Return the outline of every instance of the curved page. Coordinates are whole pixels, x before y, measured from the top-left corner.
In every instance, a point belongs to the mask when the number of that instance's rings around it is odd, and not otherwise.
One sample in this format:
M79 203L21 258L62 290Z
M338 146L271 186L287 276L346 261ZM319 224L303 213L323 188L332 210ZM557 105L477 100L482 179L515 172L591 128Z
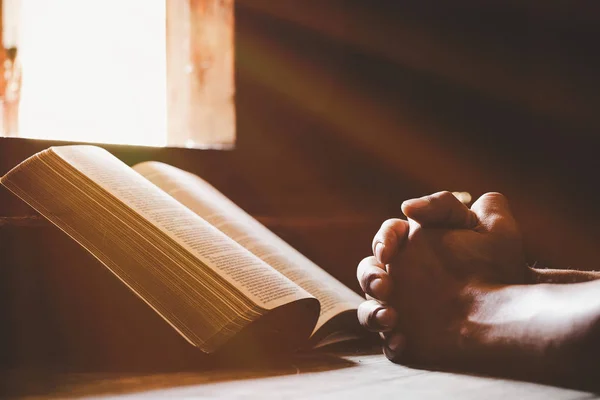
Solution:
M91 146L64 146L49 149L34 156L18 166L1 180L3 184L81 244L105 265L132 290L190 342L206 352L212 352L228 341L231 337L269 310L303 299L313 299L312 296L144 178L103 149Z
M159 162L145 162L132 167L135 170L237 242L317 298L321 304L321 313L313 334L332 318L347 311L355 310L363 300L360 296L334 278L253 218L216 189L196 175Z

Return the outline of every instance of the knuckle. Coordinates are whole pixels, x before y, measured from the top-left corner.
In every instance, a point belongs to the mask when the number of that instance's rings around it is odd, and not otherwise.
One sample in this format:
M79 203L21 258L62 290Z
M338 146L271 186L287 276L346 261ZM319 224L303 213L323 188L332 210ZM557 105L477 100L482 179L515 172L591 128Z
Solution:
M502 215L495 214L488 217L489 222L488 222L491 227L496 228L505 232L514 233L518 231L513 219Z
M432 197L435 196L435 198L436 198L443 201L451 201L455 198L453 194L449 191L444 190L439 192L434 195L432 195Z
M370 284L374 279L379 278L385 278L384 274L385 272L383 269L375 267L368 267L362 271L358 277L359 282L361 287L365 293L371 294Z
M367 300L360 304L357 310L357 314L359 322L362 326L368 329L373 329L376 327L374 321L374 316L379 310L383 308L382 304L374 300Z
M376 264L377 262L375 257L373 256L369 256L364 258L359 262L359 269Z
M487 192L481 197L489 197L487 198L503 201L507 201L506 196L503 194L499 192Z
M365 273L369 270L371 266L375 265L376 261L375 257L373 256L369 256L367 257L366 257L360 261L357 267L357 279L361 282Z
M382 224L380 229L378 233L378 236L384 236L393 233L396 226L405 222L404 220L397 218L392 218L385 220Z
M386 220L382 223L381 228L382 230L386 230L392 227L392 226L399 220L395 218L391 218Z
M388 219L384 221L374 237L372 245L373 252L375 252L375 247L378 242L385 243L391 239L389 238L394 236L394 225L398 223L399 219L393 219Z
M452 207L457 203L461 202L460 201L452 192L448 191L443 191L438 193L437 201L443 206L451 208Z
M364 325L368 323L369 321L369 316L371 313L372 308L373 308L371 304L369 304L373 302L372 300L366 300L359 305L357 309L357 315L360 323Z

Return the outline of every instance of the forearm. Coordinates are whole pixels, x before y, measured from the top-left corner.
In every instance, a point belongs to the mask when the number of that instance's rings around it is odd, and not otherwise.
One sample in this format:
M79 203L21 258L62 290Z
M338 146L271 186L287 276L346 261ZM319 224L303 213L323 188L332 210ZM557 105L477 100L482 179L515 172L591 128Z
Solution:
M522 285L499 287L488 290L479 298L477 307L469 318L469 330L471 337L476 339L467 344L468 352L476 362L490 373L510 375L518 378L540 380L555 383L582 385L594 384L600 377L600 370L596 366L600 353L600 281L573 284L537 285Z
M575 283L591 281L600 279L600 271L590 271L567 269L549 269L528 267L529 283Z
M571 284L547 285L547 302L541 309L540 316L553 328L548 331L548 335L556 332L556 336L563 339L558 348L552 350L556 351L558 365L556 371L559 378L563 377L569 382L575 382L579 384L592 385L596 389L600 389L598 361L600 357L600 280L581 283Z

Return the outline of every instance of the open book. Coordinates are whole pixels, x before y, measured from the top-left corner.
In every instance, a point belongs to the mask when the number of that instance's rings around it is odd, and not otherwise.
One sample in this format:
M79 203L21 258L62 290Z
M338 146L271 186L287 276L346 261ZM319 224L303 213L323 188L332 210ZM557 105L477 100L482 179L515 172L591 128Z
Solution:
M206 353L216 352L233 344L251 341L283 349L324 345L355 336L359 333L356 310L362 298L302 255L199 177L171 166L156 162L144 162L131 168L103 149L92 146L63 146L50 148L31 157L10 171L0 182L80 244L103 264L132 291L189 342Z

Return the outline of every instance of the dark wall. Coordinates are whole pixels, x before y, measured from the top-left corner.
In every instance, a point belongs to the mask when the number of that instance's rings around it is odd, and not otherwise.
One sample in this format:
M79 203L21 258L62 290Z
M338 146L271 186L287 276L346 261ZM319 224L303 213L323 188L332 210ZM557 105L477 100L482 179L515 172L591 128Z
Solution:
M238 142L233 151L196 151L106 146L129 164L149 159L161 160L199 174L326 269L357 290L353 270L360 259L369 254L371 237L385 217L399 216L402 200L440 190L467 191L476 197L487 191L502 191L509 197L525 233L530 258L549 265L597 268L600 257L598 162L600 86L599 69L600 10L594 1L573 3L567 1L523 2L336 0L237 0L236 5L236 94ZM91 263L52 228L0 228L0 261L4 272L3 313L16 321L23 317L13 312L15 282L25 279L18 268L50 268L58 262ZM0 174L52 143L0 138ZM25 215L31 212L1 188L0 209L2 215ZM59 242L70 255L55 251ZM29 241L27 229L35 229Z
M598 40L600 36L600 5L594 1L573 3L565 1L534 2L348 1L284 1L252 0L238 2L238 79L240 114L240 148L259 131L271 142L277 136L306 168L317 168L317 181L329 181L329 191L336 194L357 215L398 215L401 199L443 189L467 191L477 196L487 191L502 191L510 198L526 233L531 258L556 266L596 267L600 192L597 187L600 90Z

